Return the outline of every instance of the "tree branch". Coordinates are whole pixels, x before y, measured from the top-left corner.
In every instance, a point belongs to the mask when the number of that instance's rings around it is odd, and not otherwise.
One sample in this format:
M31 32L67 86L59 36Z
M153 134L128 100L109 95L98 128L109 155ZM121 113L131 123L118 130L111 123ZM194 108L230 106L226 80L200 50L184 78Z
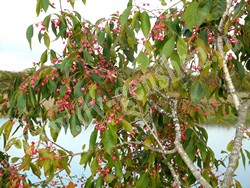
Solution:
M171 150L165 150L164 146L163 146L158 137L156 133L153 132L155 131L153 131L145 120L146 119L142 118L143 121L147 127L150 131L153 136L160 147L161 148L161 152L159 153L168 154L175 153L176 151L176 149L175 148ZM142 142L142 143L146 144L143 142ZM148 147L147 145L146 147Z
M218 27L219 33L220 33L217 39L217 47L218 51L221 55L223 60L223 71L225 76L225 80L229 89L229 92L231 96L233 99L234 104L237 110L239 110L240 101L236 93L235 87L234 86L230 75L229 72L227 65L227 59L223 49L223 39L224 29L226 21L227 15L228 17L229 12L232 2L232 0L227 0L227 6L225 11L223 14Z
M153 101L153 100L149 99L147 100L150 105L154 107L157 111L170 118L172 117L170 113L168 113L157 104Z
M232 151L229 157L228 165L226 170L222 185L222 188L228 188L232 179L234 173L236 169L237 164L240 157L240 151L242 147L242 143L245 125L248 109L250 105L250 103L249 101L244 103L239 107L239 116L238 121L236 125L236 131L234 141L234 145L232 149Z
M176 150L175 149L169 150L165 151L167 150L165 150L154 148L143 142L139 141L128 141L130 142L125 142L118 144L115 145L116 149L118 147L120 147L124 145L136 144L137 145L142 145L155 152L163 154L172 154L176 152ZM80 152L72 154L71 156L75 156L83 154L90 152L91 151L82 151L84 152ZM96 152L102 150L104 150L104 148L98 148L92 151ZM63 156L65 157L69 156L67 155L68 156Z
M193 175L200 184L205 188L212 188L212 187L204 178L201 174L199 170L197 170L195 166L185 151L181 143L181 132L179 120L177 114L177 102L175 99L173 102L172 112L173 120L175 126L176 136L174 143L177 151L181 157L182 159L188 167L192 173Z
M175 148L171 150L165 150L164 147L160 141L156 127L156 126L153 121L151 122L152 124L153 129L150 128L150 127L144 118L142 116L142 118L144 122L144 123L151 132L153 136L157 142L158 144L162 149L165 155L163 155L163 157L166 161L167 160L166 155L167 154L169 154L169 152L176 152L176 148ZM179 175L176 173L171 163L169 162L167 162L167 165L174 179L174 183L172 184L174 184L176 188L180 188L181 187L181 183L179 179Z
M167 165L174 179L174 184L176 188L181 188L181 184L182 185L179 179L179 176L175 171L171 163L169 162L168 161Z

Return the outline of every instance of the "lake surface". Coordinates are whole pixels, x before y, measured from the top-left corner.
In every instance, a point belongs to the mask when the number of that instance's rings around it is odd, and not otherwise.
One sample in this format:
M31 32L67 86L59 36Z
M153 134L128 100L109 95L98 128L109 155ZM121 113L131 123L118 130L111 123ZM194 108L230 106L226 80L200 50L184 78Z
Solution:
M209 136L208 140L208 144L214 151L217 159L218 159L226 155L225 154L221 154L221 150L226 150L226 147L229 141L233 139L234 137L235 128L233 127L213 125L208 125L204 126L207 131ZM89 126L88 128L75 138L73 138L71 134L63 134L66 133L62 130L58 137L57 143L65 148L74 152L82 152L82 144L86 144L85 151L88 147L88 144L90 135L95 126ZM240 158L240 164L236 171L237 176L236 179L241 182L243 188L250 187L250 165L248 164L248 160L246 160L246 168L245 170L242 164L242 160ZM88 177L91 173L89 169L84 170L82 166L79 165L80 156L76 156L73 160L71 164L71 170L72 174L75 174L79 176L84 175ZM19 150L13 147L8 151L8 155L20 157L23 156L23 150ZM244 140L243 145L243 149L246 149L250 151L250 140ZM37 177L29 173L28 172L28 176L34 181L40 181ZM3 150L3 140L0 136L0 150ZM5 119L0 119L0 126L7 120ZM224 172L224 168L220 167L219 172ZM34 138L31 141L37 142L37 138Z

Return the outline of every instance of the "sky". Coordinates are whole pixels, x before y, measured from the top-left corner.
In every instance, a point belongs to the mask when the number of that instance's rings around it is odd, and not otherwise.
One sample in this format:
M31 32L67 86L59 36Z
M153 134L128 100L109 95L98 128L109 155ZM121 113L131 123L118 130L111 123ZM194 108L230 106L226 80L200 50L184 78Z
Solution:
M26 28L30 25L37 22L41 21L44 17L44 15L40 15L37 19L35 10L36 4L36 0L27 0L23 1L13 0L6 1L0 1L0 13L1 25L2 27L0 31L0 70L16 71L20 71L26 68L32 67L34 61L39 61L41 53L46 49L43 45L39 45L36 34L34 34L33 47L30 51L29 45L26 39ZM79 7L79 11L83 14L85 18L89 20L94 21L101 17L109 15L117 9L123 10L121 9L126 6L126 0L116 0L114 5L114 0L107 0L103 1L99 0L88 0L86 7L80 4L75 7ZM58 0L54 0L55 4L58 4ZM82 0L76 0L80 3Z
M44 14L43 14L37 18L36 15L36 0L27 0L23 1L17 0L2 0L0 3L0 18L1 22L0 37L0 70L16 71L20 71L26 68L32 67L34 62L39 62L40 56L45 49L45 46L38 43L37 35L38 34L34 33L32 50L30 50L29 45L26 39L26 30L29 25L36 23L44 19ZM87 0L87 4L85 7L80 0L76 0L75 8L84 18L93 22L102 17L107 17L111 14L117 11L122 12L126 7L128 0ZM155 0L150 2L152 7L152 2L155 2L154 7L159 7L160 5L159 0ZM147 3L151 1L148 0L136 0L137 4ZM55 5L58 5L59 0L54 0ZM61 0L67 4L66 0ZM55 10L56 12L59 10Z

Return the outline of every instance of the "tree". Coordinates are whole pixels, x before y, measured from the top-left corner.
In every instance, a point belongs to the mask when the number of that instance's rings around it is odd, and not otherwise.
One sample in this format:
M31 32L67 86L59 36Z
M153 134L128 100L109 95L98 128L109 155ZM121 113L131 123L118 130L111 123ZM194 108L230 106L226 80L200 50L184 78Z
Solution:
M57 13L47 15L41 23L33 24L28 27L26 36L31 48L35 25L39 27L38 34L39 42L43 42L46 48L42 54L34 72L23 81L18 79L7 96L3 96L1 112L10 118L1 128L0 132L6 140L5 149L7 150L14 145L19 148L24 148L25 154L22 158L13 158L13 166L5 170L18 175L10 177L8 186L17 187L23 186L27 187L41 185L58 185L53 179L61 172L66 171L70 177L70 161L77 155L81 156L80 165L90 167L92 175L86 179L85 187L163 187L189 187L193 186L212 187L229 187L234 185L240 188L240 183L232 178L240 156L250 159L249 151L242 150L242 140L246 132L245 122L250 101L241 101L232 82L231 75L236 74L237 79L243 79L249 69L249 49L250 1L202 0L189 2L179 1L171 7L155 11L149 10L148 5L137 6L130 0L121 15L117 13L108 18L103 18L93 24L81 17L78 12L62 9ZM213 150L207 146L208 135L204 127L198 125L204 122L209 111L214 111L217 117L232 113L238 117L234 142L228 144L229 159L223 180L219 180L216 169L225 162L215 158ZM75 137L79 135L84 127L88 127L91 123L96 126L91 135L88 148L78 153L74 153L56 143L58 136L63 129ZM20 174L30 169L38 178L43 173L46 178L36 185ZM36 14L56 7L49 0L37 1ZM64 41L65 47L63 53L58 53L49 46L53 38ZM10 136L14 121L19 123L18 128L23 130L23 138ZM29 134L39 136L40 140L36 143L29 141ZM76 182L70 181L67 187L74 187ZM69 0L70 5L74 8L75 0ZM54 105L46 106L45 101L50 101ZM50 128L50 133L45 131L46 126ZM162 6L167 4L161 0Z

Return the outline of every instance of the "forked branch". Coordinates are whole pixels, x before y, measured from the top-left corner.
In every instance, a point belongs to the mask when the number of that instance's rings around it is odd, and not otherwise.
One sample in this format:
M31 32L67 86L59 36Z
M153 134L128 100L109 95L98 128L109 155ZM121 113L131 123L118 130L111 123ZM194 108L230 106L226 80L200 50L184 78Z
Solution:
M175 141L174 140L175 147L178 153L182 159L188 167L192 173L193 175L200 184L205 188L212 188L212 187L204 178L201 174L200 172L195 166L185 151L181 143L181 132L179 120L177 114L177 101L175 100L173 100L172 114L173 120L175 126L175 130L176 134Z

